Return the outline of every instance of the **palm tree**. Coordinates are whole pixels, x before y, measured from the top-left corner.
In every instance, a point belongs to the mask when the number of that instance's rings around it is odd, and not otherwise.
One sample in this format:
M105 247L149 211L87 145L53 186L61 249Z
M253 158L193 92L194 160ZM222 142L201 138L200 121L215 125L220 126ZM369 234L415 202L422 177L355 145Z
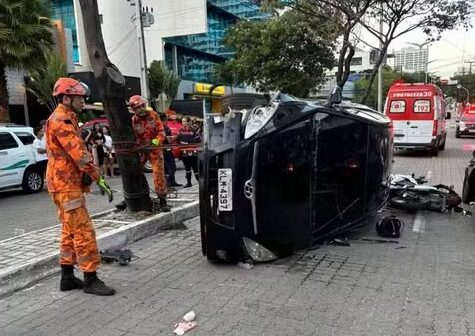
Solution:
M8 95L6 73L6 68L9 67L30 70L35 70L45 66L48 53L54 44L51 19L49 20L51 4L49 0L0 0L0 122L4 122L9 121L8 106Z
M59 54L53 51L48 54L46 66L30 72L30 81L26 83L26 90L35 96L40 104L45 105L51 113L52 113L57 106L57 102L52 95L53 87L57 79L61 77L67 77L68 75L66 66L63 62Z

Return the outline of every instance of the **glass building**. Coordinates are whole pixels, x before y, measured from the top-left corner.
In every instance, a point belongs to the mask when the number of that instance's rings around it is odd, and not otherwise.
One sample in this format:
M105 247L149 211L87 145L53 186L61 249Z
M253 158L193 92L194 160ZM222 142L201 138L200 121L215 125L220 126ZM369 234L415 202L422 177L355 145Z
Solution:
M78 64L80 60L79 57L79 49L76 23L74 7L73 0L52 0L53 9L52 14L52 19L62 20L65 28L70 29L72 34L73 48L73 63Z
M165 39L165 60L169 68L176 70L178 74L182 79L191 81L213 83L213 68L218 63L222 63L233 56L233 51L228 49L223 45L222 41L230 27L235 24L238 20L257 20L265 18L269 15L261 11L259 1L245 0L207 0L208 33L168 38Z

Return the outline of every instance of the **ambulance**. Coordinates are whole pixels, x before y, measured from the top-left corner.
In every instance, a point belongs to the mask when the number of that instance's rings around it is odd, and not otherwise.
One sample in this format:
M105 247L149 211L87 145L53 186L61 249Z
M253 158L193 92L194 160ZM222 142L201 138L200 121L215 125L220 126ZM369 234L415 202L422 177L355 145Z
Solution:
M430 151L432 155L437 156L440 150L445 149L447 129L446 128L446 117L444 96L440 88L433 84L413 83L394 83L389 90L385 106L385 114L392 120L394 129L394 149L410 149Z

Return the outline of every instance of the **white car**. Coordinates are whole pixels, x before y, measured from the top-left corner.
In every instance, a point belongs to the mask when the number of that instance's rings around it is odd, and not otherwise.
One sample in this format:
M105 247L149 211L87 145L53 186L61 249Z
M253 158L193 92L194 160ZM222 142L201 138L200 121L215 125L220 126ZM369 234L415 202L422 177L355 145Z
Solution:
M37 165L34 150L32 145L35 138L34 132L32 127L10 124L0 124L0 190L21 187L28 193L40 192L43 188L44 183L43 174Z

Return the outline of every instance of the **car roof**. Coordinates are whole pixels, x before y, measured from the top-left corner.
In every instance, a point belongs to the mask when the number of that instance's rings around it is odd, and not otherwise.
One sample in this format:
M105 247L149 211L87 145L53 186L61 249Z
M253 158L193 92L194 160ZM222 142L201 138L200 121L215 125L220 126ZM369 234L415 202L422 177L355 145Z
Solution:
M0 123L0 130L7 131L27 131L31 133L33 133L33 128L29 126L15 124L13 123Z

